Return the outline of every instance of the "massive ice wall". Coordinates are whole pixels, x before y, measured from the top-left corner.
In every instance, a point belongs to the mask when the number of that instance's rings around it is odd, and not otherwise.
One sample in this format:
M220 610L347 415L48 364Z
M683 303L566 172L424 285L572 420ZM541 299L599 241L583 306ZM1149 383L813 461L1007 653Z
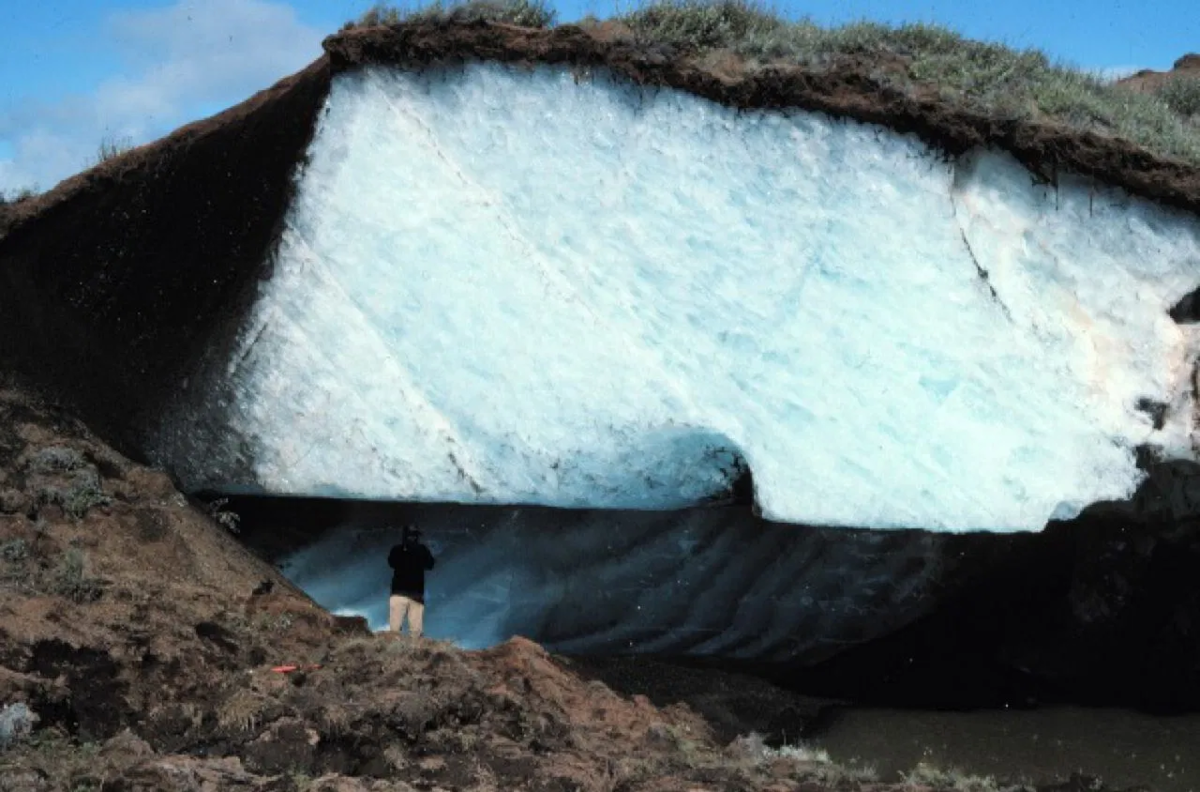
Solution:
M1199 280L1200 238L1196 221L1086 182L1039 185L1009 157L988 152L951 164L910 136L812 113L740 113L682 93L643 89L601 78L580 83L566 71L475 65L449 71L362 70L336 77L285 222L272 278L263 284L241 346L224 370L206 379L200 398L227 423L228 434L192 435L182 421L163 430L159 451L175 460L187 486L374 498L669 509L721 492L740 459L753 470L757 501L768 518L815 524L967 530L1034 530L1091 502L1128 496L1140 479L1134 451L1141 444L1189 455L1194 334L1167 313Z

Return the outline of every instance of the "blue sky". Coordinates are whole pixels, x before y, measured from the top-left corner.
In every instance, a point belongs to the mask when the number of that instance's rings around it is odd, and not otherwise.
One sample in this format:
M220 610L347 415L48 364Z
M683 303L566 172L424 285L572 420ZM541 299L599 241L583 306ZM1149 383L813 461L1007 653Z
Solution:
M235 103L305 65L320 54L320 40L373 3L369 0L11 0L0 4L0 190L32 186L44 189L86 166L105 136L143 142ZM1168 68L1177 56L1200 49L1200 16L1181 0L809 0L788 0L774 4L788 16L807 15L827 25L863 18L892 22L934 20L972 37L1041 48L1055 57L1083 67L1098 69ZM562 22L589 12L606 17L619 7L611 0L563 0L556 4Z

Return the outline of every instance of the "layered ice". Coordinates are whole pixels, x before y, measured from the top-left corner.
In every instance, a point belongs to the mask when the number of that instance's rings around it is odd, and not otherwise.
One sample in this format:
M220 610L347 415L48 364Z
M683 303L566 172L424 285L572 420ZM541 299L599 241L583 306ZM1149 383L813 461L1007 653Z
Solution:
M400 537L385 527L411 521L425 528L425 541L438 560L427 580L425 629L429 637L450 640L465 648L486 648L521 634L557 652L690 654L781 662L818 662L846 648L886 634L926 614L937 602L947 535L814 529L756 521L745 508L658 512L459 507L431 504L403 507L403 521L365 514L331 525L320 539L283 559L283 572L321 605L340 614L365 616L376 631L387 627L388 550Z
M1128 497L1141 479L1134 452L1142 444L1189 456L1195 333L1167 313L1200 279L1200 237L1196 220L1081 180L1041 186L1009 156L986 151L952 164L911 136L809 112L738 112L683 93L635 87L603 76L581 82L565 70L478 64L417 73L376 67L336 77L282 231L272 277L263 284L241 344L209 396L237 443L216 439L175 460L186 486L365 498L665 510L723 493L743 462L752 470L757 502L766 518L806 524L945 530L1035 530L1092 502Z

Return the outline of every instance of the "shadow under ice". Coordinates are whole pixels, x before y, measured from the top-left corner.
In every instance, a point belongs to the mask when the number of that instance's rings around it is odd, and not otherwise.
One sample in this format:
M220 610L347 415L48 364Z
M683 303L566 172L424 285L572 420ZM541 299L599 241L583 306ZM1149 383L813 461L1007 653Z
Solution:
M420 525L439 562L428 581L426 632L468 648L484 647L521 634L557 653L580 657L601 676L625 654L695 668L748 673L798 693L873 706L957 709L1068 704L1129 707L1162 713L1200 710L1200 588L1200 543L1188 491L1195 466L1159 464L1135 498L1126 504L1099 504L1072 521L1055 522L1038 534L955 534L818 528L765 522L744 505L667 512L575 510L273 498L234 498L228 506L242 516L243 540L324 606L338 613L363 615L378 630L386 624L387 551L407 522Z

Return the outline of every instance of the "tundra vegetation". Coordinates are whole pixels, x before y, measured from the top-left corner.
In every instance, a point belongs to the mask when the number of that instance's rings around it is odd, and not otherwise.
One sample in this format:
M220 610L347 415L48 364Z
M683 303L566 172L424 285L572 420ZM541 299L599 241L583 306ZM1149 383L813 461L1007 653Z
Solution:
M921 22L894 26L864 20L837 27L821 27L808 18L788 19L773 8L751 0L659 0L620 12L613 20L625 24L639 42L668 45L699 60L730 52L740 58L748 69L796 64L813 72L828 71L852 63L865 70L882 87L899 91L914 99L937 99L1003 122L1032 122L1062 126L1130 141L1161 157L1200 166L1200 77L1175 75L1146 92L1119 85L1100 74L1055 61L1042 51L970 40L945 27ZM409 23L487 21L541 28L555 25L555 13L540 0L474 0L404 8L378 4L345 28ZM595 17L586 17L577 24L586 28L602 24Z
M97 164L105 162L120 156L134 148L132 138L125 136L119 137L110 135L103 137L98 146L95 162Z

